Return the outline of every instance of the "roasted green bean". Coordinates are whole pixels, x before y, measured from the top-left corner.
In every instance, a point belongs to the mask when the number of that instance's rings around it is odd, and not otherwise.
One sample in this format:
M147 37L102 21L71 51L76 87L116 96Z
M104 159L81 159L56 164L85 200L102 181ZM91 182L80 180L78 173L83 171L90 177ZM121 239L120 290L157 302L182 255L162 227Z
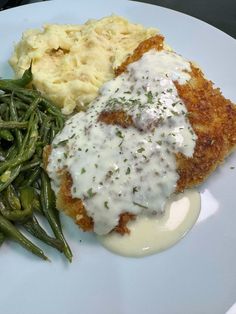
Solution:
M40 225L38 221L35 216L33 216L23 224L24 228L31 234L45 243L55 248L61 252L63 252L64 245L62 241L58 239L56 239L48 235L45 231Z
M14 210L21 210L21 204L17 194L16 193L15 189L11 183L6 189L4 192L5 196L10 207Z
M10 131L6 129L0 129L0 138L1 138L7 141L11 141L10 142L14 140L14 138ZM0 121L0 125L2 122L3 121Z
M16 241L17 242L26 249L32 253L40 257L45 260L48 260L47 256L44 253L40 248L35 245L22 234L10 221L5 218L0 213L0 231L4 233L5 235L11 239Z
M2 245L5 239L5 235L1 232L0 233L0 247Z
M60 224L58 223L58 219L55 206L55 197L51 188L50 182L48 177L44 171L45 170L42 170L41 175L41 192L40 196L42 209L53 231L56 238L62 241L64 245L63 251L68 260L71 262L72 258L72 253L62 233Z
M57 133L60 131L64 124L64 118L59 109L43 96L37 90L24 88L32 82L32 76L31 69L27 69L21 79L13 80L0 80L0 173L0 242L6 238L10 238L14 239L33 253L45 259L44 253L21 234L17 228L18 225L21 225L34 236L60 251L71 261L72 255L69 247L63 235L58 212L55 207L55 196L51 188L49 179L46 173L42 168L43 162L42 158L44 146L50 144ZM34 212L43 213L42 217L46 217L56 238L55 239L48 235L40 225L35 217Z
M4 121L0 121L0 129L26 129L28 125L28 123L26 122L10 121L6 122Z

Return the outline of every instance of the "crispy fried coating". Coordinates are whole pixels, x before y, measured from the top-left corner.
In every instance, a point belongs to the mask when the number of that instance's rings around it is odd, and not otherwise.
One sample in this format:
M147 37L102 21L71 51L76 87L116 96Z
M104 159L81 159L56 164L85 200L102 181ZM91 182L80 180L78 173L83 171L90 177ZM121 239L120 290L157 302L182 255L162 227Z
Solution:
M59 193L57 194L56 205L58 209L63 211L66 214L74 219L76 224L78 224L83 231L93 231L93 222L92 218L87 215L86 209L83 204L81 200L77 198L72 198L71 192L72 180L70 175L68 172L64 172L62 176L61 184ZM128 213L123 213L120 217L119 223L114 230L121 234L129 233L129 230L126 225L127 225L128 221L132 220L136 217Z
M139 60L142 55L148 51L152 49L155 49L159 51L163 49L164 45L164 37L161 35L156 35L140 43L131 56L127 57L127 58L115 71L115 75L117 76L126 71L126 69L129 64Z
M191 79L186 85L181 85L176 82L175 84L179 94L188 109L189 115L189 120L194 130L198 137L193 157L188 158L180 154L177 155L178 171L180 177L178 181L177 190L180 191L197 185L203 182L232 151L235 147L236 143L236 106L230 100L225 99L218 88L214 88L213 83L205 78L201 70L191 64Z
M176 191L178 192L197 185L203 182L216 168L233 149L236 144L236 107L231 101L224 98L219 89L215 88L212 82L206 79L200 69L191 64L190 80L186 84L181 85L176 81L175 84L179 94L188 109L190 122L197 136L197 140L194 154L191 159L179 153L176 156L179 179L177 183ZM81 200L72 198L70 190L72 185L71 178L66 171L62 176L62 181L60 190L57 197L57 206L74 219L77 224L85 231L93 230L93 220L88 216ZM124 72L129 64L139 59L143 54L151 49L155 49L159 50L163 49L163 37L158 35L143 42L139 45L131 56L129 56L121 66L116 69L115 74L119 75ZM99 120L108 124L117 124L125 128L132 126L132 118L121 111L117 112L105 113L100 114ZM125 213L120 216L120 222L114 230L120 234L129 233L127 226L128 221L136 218L129 213Z

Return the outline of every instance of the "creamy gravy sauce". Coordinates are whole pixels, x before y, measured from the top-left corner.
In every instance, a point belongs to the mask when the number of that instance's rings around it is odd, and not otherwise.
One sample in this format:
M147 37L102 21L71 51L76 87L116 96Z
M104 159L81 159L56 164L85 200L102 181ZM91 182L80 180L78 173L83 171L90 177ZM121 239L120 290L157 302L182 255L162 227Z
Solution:
M164 205L169 197L175 190L177 181L179 177L176 169L175 152L181 152L187 156L191 157L194 151L196 136L188 120L186 107L179 97L173 81L177 80L181 85L189 79L190 64L185 59L173 52L152 50L144 54L140 60L129 65L126 72L105 84L100 91L100 96L92 103L87 111L78 113L68 120L62 132L54 139L47 169L52 181L53 190L57 193L60 186L60 171L65 169L70 173L73 183L71 190L72 197L82 199L88 214L94 220L94 232L101 235L107 234L118 224L120 215L125 212L138 215L156 216L163 212ZM97 120L101 112L122 110L132 117L134 126L125 129L117 125L108 125Z
M97 238L104 247L111 251L120 255L134 257L140 257L153 254L164 250L170 247L180 240L192 227L195 223L200 213L200 196L198 192L194 190L188 190L183 193L173 196L166 204L164 213L159 217L155 217L139 216L136 220L129 223L130 234L123 236L114 232L104 236L98 236Z

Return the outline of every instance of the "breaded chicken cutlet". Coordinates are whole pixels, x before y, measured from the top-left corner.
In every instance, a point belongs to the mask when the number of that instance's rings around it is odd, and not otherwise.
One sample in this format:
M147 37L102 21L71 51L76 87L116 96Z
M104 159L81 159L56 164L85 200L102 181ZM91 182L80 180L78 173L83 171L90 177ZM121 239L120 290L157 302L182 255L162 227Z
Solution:
M176 188L176 192L181 192L186 189L201 184L232 151L236 144L236 107L231 101L224 98L219 89L215 88L212 82L206 79L201 70L192 63L190 63L191 69L189 73L191 79L184 84L174 81L175 86L188 111L188 118L197 137L195 149L192 157L187 157L181 153L176 153L177 169L179 177ZM61 182L59 191L57 195L57 207L73 218L83 231L93 231L93 219L88 216L86 209L81 199L73 198L71 194L72 182L72 178L65 168L61 176ZM160 34L141 43L134 52L116 71L116 75L119 75L127 70L128 65L140 59L144 54L152 49L162 51L164 38ZM119 110L120 111L102 112L98 119L101 123L118 125L125 129L134 125L131 117L125 111ZM120 234L128 233L127 222L130 220L135 219L135 215L126 212L120 215L119 224L113 229ZM46 161L50 152L50 147L45 150Z

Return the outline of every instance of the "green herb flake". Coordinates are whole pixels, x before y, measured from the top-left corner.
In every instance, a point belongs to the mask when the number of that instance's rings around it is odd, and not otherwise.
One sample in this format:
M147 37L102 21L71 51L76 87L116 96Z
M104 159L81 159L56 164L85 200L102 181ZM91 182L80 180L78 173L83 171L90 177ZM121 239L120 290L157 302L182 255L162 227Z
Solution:
M67 144L68 140L67 138L66 140L64 140L60 141L57 145L64 146Z
M86 172L85 168L82 168L81 170L81 174L85 173Z
M138 153L143 153L141 152L145 151L145 148L142 147L137 150Z
M119 130L117 130L116 135L117 136L123 139L124 137L121 131Z
M147 209L148 209L148 207L139 203L135 202L133 202L133 204L142 208Z
M91 198L97 194L91 190L93 189L91 187L87 192L88 199L89 198Z
M153 104L153 95L151 91L150 91L144 95L147 97L147 103Z
M130 174L131 171L129 166L126 171L126 175Z
M133 191L132 191L134 195L137 191L138 193L138 187L136 186L134 188L133 186Z
M109 201L105 201L104 203L104 207L107 209L109 209L108 202Z

